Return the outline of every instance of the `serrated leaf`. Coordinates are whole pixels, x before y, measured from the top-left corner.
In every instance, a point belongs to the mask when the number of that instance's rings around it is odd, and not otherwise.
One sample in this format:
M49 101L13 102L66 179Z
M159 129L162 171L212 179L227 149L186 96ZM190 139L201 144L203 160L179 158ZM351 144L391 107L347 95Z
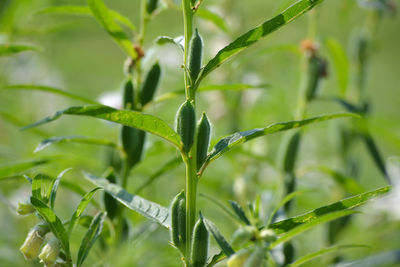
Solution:
M72 107L56 112L55 114L35 123L25 127L22 129L29 129L55 120L64 115L76 115L93 117L110 121L142 130L159 136L172 143L179 149L181 149L181 143L180 136L174 131L162 120L154 116L130 110L119 110L106 106L96 105L98 106L84 106Z
M183 47L184 38L183 36L179 36L174 38L166 36L160 36L155 40L156 44L160 45L169 44L167 43L175 45L183 52L184 52L184 45Z
M357 248L368 248L368 246L362 245L337 245L339 246L334 246L326 248L324 248L320 250L306 255L299 258L294 262L286 266L289 267L296 267L306 263L324 255L331 253L337 252L344 249Z
M53 182L52 184L49 198L50 202L50 207L53 211L54 208L55 200L59 184L60 184L61 179L65 173L72 169L70 168L67 169L61 172Z
M241 36L224 48L218 52L216 56L207 63L196 82L197 84L216 68L226 61L246 48L260 40L262 38L277 30L313 8L317 5L323 2L323 0L300 0L275 17L265 22L259 26L249 31Z
M32 204L43 219L48 223L49 227L52 232L59 240L66 254L69 255L69 240L68 235L61 221L51 209L44 203L40 200L33 196L31 198L31 202Z
M5 164L0 166L0 180L6 178L14 176L19 175L37 166L45 164L51 161L50 159L34 159L34 160L12 163Z
M365 203L369 200L382 195L386 194L390 190L389 186L368 192L347 198L329 205L321 207L307 213L278 222L272 224L268 227L272 229L278 234L287 232L301 225L301 224L316 220L321 216L334 212L343 210L352 209L361 205Z
M85 173L85 177L90 181L96 185L102 188L125 206L130 209L138 213L147 218L160 224L169 229L171 225L170 218L169 209L162 206L158 204L143 198L139 196L130 194L118 185L111 183L105 179L99 178L91 174Z
M196 14L197 16L204 20L210 21L211 22L223 31L227 33L229 32L228 26L227 25L224 19L219 15L209 10L201 8L203 9L197 9Z
M96 192L98 190L102 188L98 187L96 188L95 188L86 194L81 200L77 208L72 216L69 224L68 233L71 234L71 233L77 224L79 219L80 219L81 215L84 211L89 203Z
M126 34L120 26L115 22L113 17L109 9L105 5L102 0L88 0L88 5L91 11L97 20L107 32L114 40L114 41L120 45L120 46L128 55L134 59L138 56L134 49L132 43Z
M339 114L325 115L319 116L303 120L285 122L281 123L276 123L264 128L259 128L242 132L238 132L232 135L226 137L220 140L214 147L208 155L205 162L201 168L200 173L202 173L208 164L220 157L225 153L237 146L248 141L258 137L279 132L301 127L312 123L325 121L327 120L346 117L359 117L354 114L348 113L337 113Z
M84 261L86 258L90 250L101 233L106 216L106 212L99 212L93 219L91 224L81 243L78 253L77 262L77 267L81 266Z
M99 139L90 137L76 136L62 136L58 137L52 137L44 140L39 143L34 152L38 152L54 144L74 142L76 143L93 144L99 145L110 146L118 149L118 145L113 142L106 140Z
M270 248L272 249L276 247L278 245L284 242L286 242L290 240L300 234L316 226L336 219L356 213L358 213L356 211L348 210L342 210L340 211L336 211L320 216L317 218L300 225L286 232L279 238L275 241L270 244Z
M5 90L26 90L39 91L46 92L50 93L67 97L72 99L81 101L85 103L98 105L99 103L98 102L78 95L71 93L67 91L52 87L40 85L20 84L17 84L13 85L8 85L3 87L2 89Z
M234 254L235 252L231 246L229 244L224 237L220 232L217 227L214 223L204 218L204 223L206 228L209 233L211 233L225 255L229 257L230 256Z
M0 44L0 57L4 56L8 56L16 54L21 52L28 51L38 51L39 49L40 48L31 45L13 44Z
M230 200L229 202L236 215L237 215L239 219L247 225L251 225L251 224L245 213L243 209L240 205L240 204L234 201Z

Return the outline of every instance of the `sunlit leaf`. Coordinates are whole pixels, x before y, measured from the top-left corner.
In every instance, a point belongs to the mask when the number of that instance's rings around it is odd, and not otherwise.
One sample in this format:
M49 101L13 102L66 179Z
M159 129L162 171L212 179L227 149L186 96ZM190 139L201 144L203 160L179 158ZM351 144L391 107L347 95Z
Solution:
M60 184L61 179L65 173L72 169L70 168L67 169L61 172L53 182L52 184L49 198L50 202L50 207L53 211L54 208L55 200L59 184Z
M155 42L159 45L170 44L176 45L183 53L184 50L184 45L183 47L184 38L183 36L179 36L175 38L170 37L166 36L161 36L157 38Z
M99 139L95 138L79 136L61 136L59 137L52 137L44 140L39 143L34 152L38 152L54 144L63 143L67 143L71 142L75 143L94 144L99 145L110 146L116 148L119 146L113 142L106 140Z

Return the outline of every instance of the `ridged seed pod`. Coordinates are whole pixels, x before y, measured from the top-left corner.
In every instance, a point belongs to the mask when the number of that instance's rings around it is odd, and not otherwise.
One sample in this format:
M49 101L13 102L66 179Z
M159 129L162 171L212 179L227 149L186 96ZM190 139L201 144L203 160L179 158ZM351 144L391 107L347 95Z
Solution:
M265 253L264 248L260 247L256 247L258 248L253 252L252 253L243 266L244 267L261 267L263 266L263 262L265 257Z
M196 223L194 227L193 234L192 244L191 249L191 262L193 267L204 267L207 260L209 240L209 234L204 224L203 218L201 216L200 218Z
M176 125L176 129L177 133L181 136L182 141L184 150L186 153L189 152L194 142L194 140L196 125L195 110L193 106L189 100L186 101L186 102L182 104L177 113Z
M121 134L122 144L124 150L126 154L128 167L130 168L137 164L141 159L143 153L146 135L144 131L134 128L126 126L123 126L121 130Z
M182 252L184 252L186 239L186 203L185 194L183 190L173 199L171 206L171 239L173 244Z
M286 173L293 172L294 170L295 165L298 152L298 150L301 138L301 135L299 131L298 131L292 135L287 145L283 161L283 169Z
M199 170L206 159L210 141L211 131L211 126L209 121L208 118L204 112L198 124L197 129L197 159L196 157L197 163L197 170Z
M196 80L200 72L202 64L203 52L203 42L202 38L198 32L198 30L196 29L190 41L189 47L188 60L188 68L193 82Z
M123 108L126 109L133 110L134 108L134 87L133 83L131 79L129 79L124 83L123 92Z
M140 101L142 105L143 106L152 101L159 84L161 73L161 68L158 62L156 63L155 63L147 74L140 91Z
M148 14L152 14L157 7L158 3L158 0L147 0L146 3L146 10Z

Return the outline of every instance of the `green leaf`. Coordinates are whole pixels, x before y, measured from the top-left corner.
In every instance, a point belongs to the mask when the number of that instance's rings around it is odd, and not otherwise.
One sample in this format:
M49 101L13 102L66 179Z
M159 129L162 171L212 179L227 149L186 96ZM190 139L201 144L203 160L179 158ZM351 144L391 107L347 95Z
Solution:
M183 41L184 43L184 38L183 36L179 36L175 38L170 37L166 36L159 36L155 41L155 43L159 45L170 44L176 45L183 53L184 51L184 47L182 43Z
M54 235L58 238L66 254L69 255L70 252L69 247L69 240L68 235L61 221L51 209L44 203L40 200L33 196L31 198L31 202L32 204L43 219L48 223L49 227Z
M115 147L113 148L118 148L118 145L113 142L106 140L99 139L95 138L79 136L62 136L58 137L52 137L44 140L39 143L34 152L38 152L54 144L70 142L101 145Z
M372 267L393 266L397 266L399 262L400 256L400 250L395 250L391 251L387 251L372 255L367 257L363 259L347 262L342 262L331 266L334 267Z
M106 212L99 212L93 219L91 224L87 232L82 241L78 252L77 263L77 267L81 266L84 261L86 258L90 250L101 233L106 216Z
M38 15L47 14L69 15L86 16L93 16L93 15L89 7L85 6L80 6L67 5L63 6L54 6L45 8L35 13ZM130 21L130 19L113 10L109 9L109 13L116 22L118 22L127 27L133 31L137 30L136 29L135 25Z
M214 204L222 210L233 219L237 221L239 223L241 223L241 221L234 213L218 200L214 198L209 195L202 193L197 194L201 197L202 197Z
M245 213L243 209L237 202L230 200L229 202L236 215L237 215L239 219L247 225L251 225L251 224Z
M310 222L316 220L320 217L327 214L343 210L352 209L361 205L365 203L369 200L374 198L386 194L391 187L387 186L368 192L347 198L329 205L321 207L307 213L278 222L272 224L268 227L272 229L278 234L287 232L295 228L304 223Z
M85 106L71 107L57 112L53 115L35 123L25 127L22 129L29 129L55 120L64 115L76 115L93 117L110 121L142 130L159 136L172 143L179 149L181 149L181 143L180 136L174 131L162 120L154 116L141 113L136 111L126 110L119 110L106 106L96 105L98 106Z
M67 169L61 172L53 182L52 184L49 198L50 202L50 207L53 211L54 208L55 200L59 184L60 184L61 179L65 173L72 169L70 168Z
M296 267L306 263L324 255L331 253L337 252L344 249L357 248L368 248L368 246L362 245L337 245L339 246L334 246L326 248L324 248L318 251L311 253L299 258L294 262L286 266L289 267Z
M39 200L40 200L44 199L42 197L42 176L41 174L37 174L32 180L32 190L31 192L33 197L34 197Z
M211 22L223 31L227 33L229 32L229 30L224 18L223 18L219 15L209 10L205 9L199 9L196 11L196 15L201 18L201 19L206 20Z
M40 50L36 47L31 45L25 45L19 44L21 45L15 44L0 44L0 57L4 56L8 56L16 54L21 52L28 51L36 51Z
M322 215L315 219L307 222L290 230L286 232L278 239L270 244L270 249L274 248L278 245L284 242L286 242L290 240L296 236L316 226L336 219L356 213L358 213L356 211L348 210L340 210L342 211L337 211Z
M25 161L13 163L6 164L4 165L0 165L0 180L3 179L10 177L19 175L37 166L49 163L52 159L35 159L33 160Z
M59 95L67 97L72 99L81 101L85 103L98 105L99 103L95 101L63 90L56 88L47 86L39 85L20 84L16 84L14 85L8 85L2 88L4 90L26 90L41 91Z
M349 74L350 64L347 56L345 51L343 47L336 39L332 38L328 38L325 42L325 44L331 57L335 70L337 76L338 82L340 89L340 96L345 98L348 83L349 79Z
M97 190L101 189L102 188L98 187L96 188L95 188L86 194L81 200L76 210L72 216L69 224L68 233L71 234L71 233L77 224L80 217L87 206L90 202Z
M128 208L139 213L140 214L145 217L160 224L169 229L171 227L170 216L168 208L166 208L156 203L150 201L139 196L130 194L118 185L111 183L105 179L99 178L91 174L85 173L85 177L90 181L96 185L102 188L120 202Z
M109 9L105 5L102 0L87 0L88 4L91 11L97 20L108 33L112 37L116 43L118 43L123 50L131 57L134 59L138 56L137 55L133 47L132 43L126 34L123 30L118 24L114 22L114 18Z
M265 22L259 26L249 31L238 38L230 44L218 52L216 56L207 63L196 82L197 84L216 68L229 59L251 45L258 41L262 38L277 30L313 8L317 5L323 2L323 0L300 0L275 17Z
M376 144L372 136L367 132L361 133L361 137L365 143L367 149L376 165L380 171L386 179L389 184L391 183L389 176L387 172L385 164L377 145Z
M229 257L230 256L234 254L235 252L220 232L214 223L204 218L204 223L206 228L209 233L211 233L225 255Z
M237 146L248 141L258 137L262 136L305 126L312 123L324 121L332 119L347 117L358 117L357 115L349 113L337 113L339 114L325 115L319 116L303 120L285 122L281 123L276 123L264 128L258 128L242 132L238 132L224 138L219 141L214 147L207 157L203 165L200 170L200 175L204 170L208 164L220 157L225 153Z

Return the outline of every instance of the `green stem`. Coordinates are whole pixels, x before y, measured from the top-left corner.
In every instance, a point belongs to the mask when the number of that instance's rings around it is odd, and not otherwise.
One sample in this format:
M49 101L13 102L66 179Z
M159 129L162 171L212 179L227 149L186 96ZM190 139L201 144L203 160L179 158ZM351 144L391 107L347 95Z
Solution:
M184 36L185 40L184 49L185 50L184 57L184 65L187 66L188 56L189 47L189 43L193 33L193 12L191 8L190 1L188 0L182 0L182 5L184 21ZM186 98L194 102L195 98L193 90L191 90L191 88L189 80L188 74L185 70L184 74Z

